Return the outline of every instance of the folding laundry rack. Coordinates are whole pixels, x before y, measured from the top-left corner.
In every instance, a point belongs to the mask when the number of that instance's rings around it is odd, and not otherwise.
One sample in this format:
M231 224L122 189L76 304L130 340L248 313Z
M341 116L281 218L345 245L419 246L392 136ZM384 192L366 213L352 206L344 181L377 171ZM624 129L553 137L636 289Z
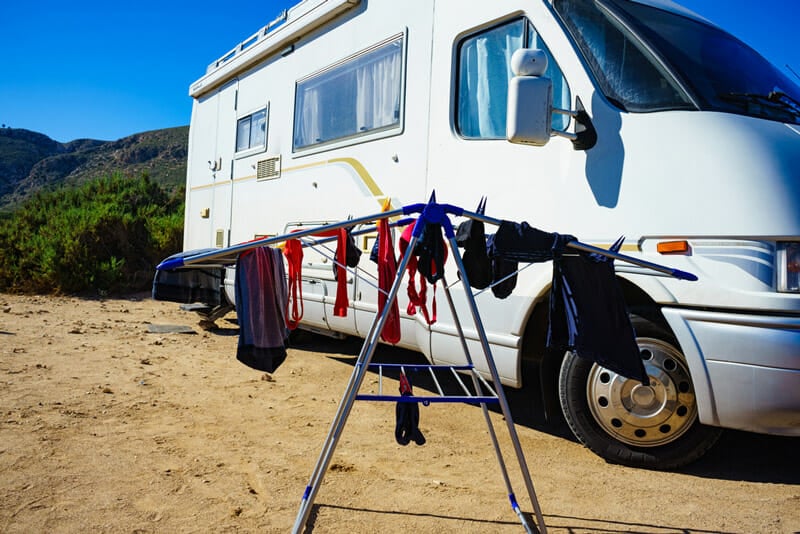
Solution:
M324 232L419 213L407 249L412 252L426 225L440 224L465 288L464 292L491 378L491 385L475 369L446 279L442 285L466 359L465 365L424 365L372 364L372 358L379 343L379 337L387 320L391 306L397 296L411 253L402 257L382 312L376 315L366 336L309 482L303 493L293 532L300 532L305 526L318 491L355 400L406 402L467 403L480 404L506 487L511 506L527 532L546 533L546 528L527 465L486 335L458 248L450 216L471 218L499 226L502 221L450 205L437 203L434 192L427 204L415 204L373 215L297 231L290 234L266 238L212 251L167 260L158 266L158 270L169 270L212 263L217 264L231 263L245 250L295 239L300 239ZM529 515L522 512L515 496L500 446L488 410L489 403L500 405L535 517L535 526L530 524ZM383 377L386 370L403 374L407 371L427 372L432 379L439 396L393 395L383 393ZM599 254L631 263L678 278L690 280L697 279L692 274L591 246L572 240L566 245L572 249ZM369 369L380 374L378 394L358 394L363 381ZM442 385L445 378L456 385L456 392L449 391ZM318 241L304 245L315 246Z

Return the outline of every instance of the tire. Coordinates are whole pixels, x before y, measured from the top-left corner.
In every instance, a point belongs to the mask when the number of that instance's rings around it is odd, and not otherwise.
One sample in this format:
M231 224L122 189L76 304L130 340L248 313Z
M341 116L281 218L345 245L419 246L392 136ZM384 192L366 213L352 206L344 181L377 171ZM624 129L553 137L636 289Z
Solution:
M627 466L657 470L673 470L693 462L705 454L719 438L723 430L719 428L702 425L698 419L694 388L685 359L673 335L650 322L634 317L633 323L637 336L637 340L650 380L650 386L642 386L639 381L625 378L571 352L567 353L562 363L559 378L559 399L563 413L573 433L580 442L608 462Z

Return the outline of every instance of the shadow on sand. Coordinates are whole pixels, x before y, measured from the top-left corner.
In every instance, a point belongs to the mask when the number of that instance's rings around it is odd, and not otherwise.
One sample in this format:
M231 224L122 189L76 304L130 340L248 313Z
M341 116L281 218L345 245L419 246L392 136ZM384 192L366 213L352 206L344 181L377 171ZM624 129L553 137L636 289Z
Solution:
M719 441L704 457L679 471L685 474L713 479L800 485L800 465L797 461L797 453L800 449L800 438L794 437L772 436L729 430L724 433ZM550 410L549 419L545 417L545 411L538 388L539 384L538 370L533 366L523 368L523 389L504 388L512 416L516 424L576 442L564 418L558 411ZM338 361L352 366L362 347L363 340L357 338L335 339L303 332L292 338L292 348L329 354ZM372 363L396 363L424 365L428 362L421 353L381 344L373 356ZM434 384L423 373L413 381L414 388L421 388L431 392L435 391ZM499 411L499 407L491 405L490 410ZM385 369L384 375L391 376Z

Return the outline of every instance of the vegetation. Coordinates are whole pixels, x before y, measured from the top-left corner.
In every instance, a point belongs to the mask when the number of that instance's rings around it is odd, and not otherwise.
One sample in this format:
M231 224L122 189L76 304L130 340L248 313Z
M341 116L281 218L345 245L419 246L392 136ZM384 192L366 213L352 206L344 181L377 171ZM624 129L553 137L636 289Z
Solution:
M146 174L131 179L116 173L109 176L89 181L77 187L62 186L49 191L40 190L20 205L10 215L0 219L0 291L21 292L91 293L102 294L144 290L150 287L156 263L181 249L183 222L183 190L169 193Z

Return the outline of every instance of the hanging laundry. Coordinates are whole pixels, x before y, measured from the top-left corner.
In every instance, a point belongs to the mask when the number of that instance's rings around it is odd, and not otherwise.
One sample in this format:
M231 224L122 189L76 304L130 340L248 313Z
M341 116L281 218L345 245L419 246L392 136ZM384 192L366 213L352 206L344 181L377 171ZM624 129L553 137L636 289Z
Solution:
M314 235L325 237L335 236L337 239L336 260L333 267L334 271L334 277L337 282L337 289L334 307L334 315L338 317L346 317L349 304L346 282L346 271L345 266L354 267L358 264L361 252L356 246L352 236L346 228L322 231ZM298 239L289 239L285 242L284 251L289 267L288 279L289 297L287 312L287 325L292 330L297 327L303 315L302 286L302 271L303 245Z
M378 246L377 255L379 292L378 297L378 314L380 315L386 306L388 294L397 275L397 264L391 230L388 219L383 218L378 223ZM383 340L392 344L399 343L401 336L401 331L399 309L396 297L392 302L380 335Z
M495 247L495 240L496 234L490 234L487 239L487 249L491 264L491 290L495 297L499 299L504 299L511 295L516 286L518 266L518 262L504 259L502 255L498 254Z
M320 233L319 236L328 236L335 235L337 238L337 244L335 256L336 260L333 267L334 271L334 278L337 282L337 288L334 306L334 316L341 317L346 317L349 304L346 282L346 267L353 267L357 266L360 258L361 252L355 245L353 238L348 229L341 228L336 230Z
M357 246L351 232L351 228L346 228L343 237L340 231L337 235L337 245L335 254L336 262L333 267L334 279L338 281L340 266L345 265L346 267L355 268L359 263L362 252ZM341 252L344 248L344 253Z
M492 263L492 291L496 297L502 299L510 296L516 285L516 273L518 269L518 262L534 263L548 261L565 250L568 242L577 240L574 236L555 233L548 233L532 227L526 222L518 223L507 221L502 221L495 234L491 235L487 241L488 255Z
M406 268L409 275L409 281L407 291L409 302L407 309L408 315L415 315L418 306L428 325L435 323L437 314L435 292L436 288L435 283L444 276L444 266L447 256L447 250L442 237L440 224L428 223L417 241ZM404 230L399 240L400 257L404 256L410 243L414 229L420 221L418 219L415 224L407 226ZM427 307L427 289L426 278L433 286L433 295L430 314ZM419 290L417 290L415 278L419 271ZM419 268L422 263L426 264L426 268Z
M338 228L340 229L326 230L313 234L319 237L337 237L337 244L334 258L333 269L334 279L337 283L337 288L334 306L334 316L341 317L346 317L349 304L347 290L346 267L356 267L359 262L361 254L361 250L357 248L349 228Z
M484 289L490 285L492 280L492 265L488 255L484 221L470 218L458 225L456 236L457 246L464 248L462 260L466 276L471 287L478 289ZM486 200L484 196L479 203L475 213L484 214Z
M418 402L414 401L406 401L398 400L396 404L396 420L395 437L397 442L401 445L408 445L412 440L418 445L425 445L426 439L419 429L419 409ZM405 373L401 373L399 390L402 397L412 396L413 394L411 383Z
M283 252L287 260L288 270L288 293L286 317L286 322L287 326L290 330L294 330L298 325L303 316L302 283L302 270L303 248L299 240L295 239L290 239L285 242Z
M447 258L447 249L444 241L442 237L442 229L440 224L436 223L426 223L418 240L415 246L414 254L417 256L417 267L418 271L430 284L434 284L444 276L444 265Z
M580 253L573 255L557 255L554 260L553 281L550 300L550 317L547 339L547 347L562 350L574 350L579 357L591 360L610 370L647 385L649 381L640 353L621 289L614 274L613 259L595 254ZM616 252L622 242L621 238L610 250Z
M237 351L237 359L249 366L267 372L272 372L286 359L286 341L288 337L285 314L288 297L284 264L279 250L264 246L249 250L240 255L236 264L236 280L235 289L237 309L237 319L240 327Z

